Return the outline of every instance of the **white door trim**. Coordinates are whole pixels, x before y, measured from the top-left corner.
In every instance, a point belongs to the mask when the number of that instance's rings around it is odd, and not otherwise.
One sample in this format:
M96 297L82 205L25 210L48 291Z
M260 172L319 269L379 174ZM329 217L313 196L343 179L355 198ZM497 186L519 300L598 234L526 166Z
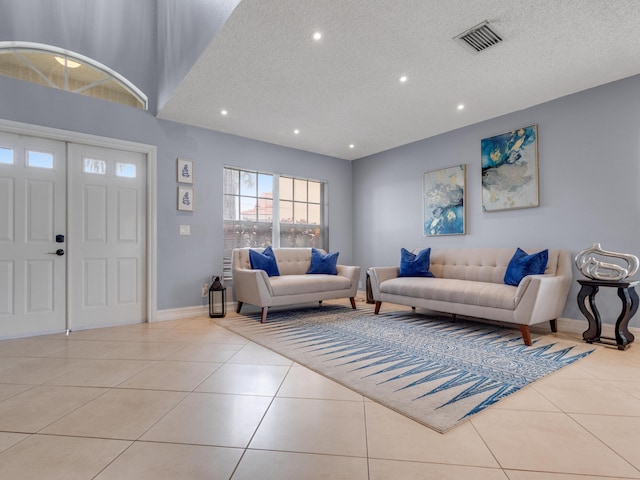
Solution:
M157 150L156 146L82 133L0 119L0 130L17 134L33 136L74 143L79 143L99 147L127 150L133 152L147 154L147 178L146 182L147 192L147 308L147 322L153 322L157 320Z

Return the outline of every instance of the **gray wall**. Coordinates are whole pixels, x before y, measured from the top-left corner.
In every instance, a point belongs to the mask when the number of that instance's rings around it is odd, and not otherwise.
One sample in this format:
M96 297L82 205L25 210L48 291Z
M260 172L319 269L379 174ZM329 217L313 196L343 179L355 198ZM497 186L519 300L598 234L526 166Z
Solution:
M327 181L329 185L330 250L340 252L340 261L347 264L353 261L352 249L351 166L350 162L157 119L148 113L137 109L11 79L0 76L0 118L15 121L153 145L158 148L158 310L205 304L200 295L200 288L215 273L222 274L223 223L222 214L222 178L223 166L228 165L271 172L276 172ZM178 157L194 160L195 194L196 212L178 212L176 206L176 161ZM179 236L179 224L191 224L191 237Z
M364 267L399 264L400 248L509 246L566 248L576 253L598 241L607 250L640 255L640 77L637 76L599 87L471 126L407 145L353 162L354 194L354 247L356 263ZM480 139L532 124L538 124L540 188L540 207L499 212L482 212ZM467 234L458 236L424 237L422 230L422 176L423 172L466 163L466 196ZM598 296L598 306L603 314L615 319L622 305L614 293L602 289ZM576 319L584 319L576 304L577 286L575 281L563 316ZM639 315L631 323L640 326ZM574 269L574 279L583 277Z

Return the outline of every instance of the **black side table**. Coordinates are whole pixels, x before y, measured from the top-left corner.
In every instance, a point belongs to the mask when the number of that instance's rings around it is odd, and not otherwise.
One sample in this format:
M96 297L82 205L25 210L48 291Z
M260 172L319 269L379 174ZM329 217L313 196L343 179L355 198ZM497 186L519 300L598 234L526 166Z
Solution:
M599 343L611 345L617 345L618 350L625 350L634 340L634 336L628 329L628 324L638 309L639 303L639 297L635 290L640 281L625 282L621 281L577 280L582 287L577 298L579 308L589 322L589 327L583 334L583 339L588 343ZM610 287L617 288L618 297L622 300L622 310L615 323L615 338L601 336L601 318L595 304L595 297L600 287ZM587 307L586 301L588 297L590 311Z

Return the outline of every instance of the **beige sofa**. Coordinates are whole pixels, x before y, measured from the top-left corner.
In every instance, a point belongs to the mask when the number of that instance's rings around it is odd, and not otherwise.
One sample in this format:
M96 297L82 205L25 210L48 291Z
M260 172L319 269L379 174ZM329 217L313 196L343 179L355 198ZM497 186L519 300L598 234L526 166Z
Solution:
M369 269L372 293L375 301L375 314L379 313L383 301L387 302L437 311L466 316L518 324L525 344L531 345L530 325L549 321L553 332L557 332L557 319L563 312L572 278L572 264L570 251L549 249L549 257L544 275L532 275L524 277L517 287L504 284L503 278L516 248L461 248L457 249L432 249L430 259L430 270L436 278L412 277L399 277L399 267L374 267ZM529 253L537 252L541 249L524 249Z
M237 302L237 313L240 313L243 303L259 306L262 310L261 321L266 321L268 307L313 302L341 298L350 298L352 309L356 308L355 300L360 274L360 267L354 266L337 265L337 275L319 274L307 274L311 261L311 248L273 248L280 276L269 277L265 271L252 269L249 256L249 248L242 248L233 250L232 259L233 289ZM257 251L262 252L262 248L256 248Z

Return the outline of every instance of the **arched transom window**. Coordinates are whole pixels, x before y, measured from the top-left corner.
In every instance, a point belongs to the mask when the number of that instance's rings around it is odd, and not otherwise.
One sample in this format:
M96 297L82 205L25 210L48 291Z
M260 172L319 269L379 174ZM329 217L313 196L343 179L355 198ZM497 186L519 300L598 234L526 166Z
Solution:
M147 96L124 77L99 62L79 54L47 45L24 42L0 42L0 74L6 76L105 100L119 103L147 110Z

